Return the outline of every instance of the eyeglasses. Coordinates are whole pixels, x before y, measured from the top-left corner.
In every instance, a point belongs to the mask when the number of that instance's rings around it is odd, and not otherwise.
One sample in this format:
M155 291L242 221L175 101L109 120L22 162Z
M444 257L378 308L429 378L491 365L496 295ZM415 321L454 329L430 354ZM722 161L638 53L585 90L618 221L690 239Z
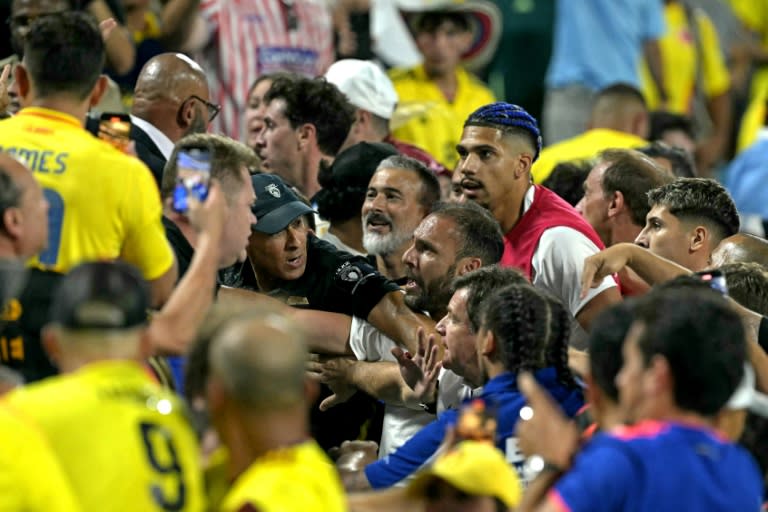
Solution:
M221 105L217 105L205 100L198 96L194 95L190 95L185 101L185 102L191 99L197 100L205 105L208 111L208 121L209 123L213 121L219 113L221 109Z

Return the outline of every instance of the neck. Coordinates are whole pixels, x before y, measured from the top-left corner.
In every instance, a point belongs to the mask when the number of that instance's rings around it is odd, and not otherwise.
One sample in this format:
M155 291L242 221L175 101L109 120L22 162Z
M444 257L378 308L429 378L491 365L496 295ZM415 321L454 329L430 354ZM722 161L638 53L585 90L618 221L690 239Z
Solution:
M601 430L606 431L610 430L625 423L625 416L619 405L607 400L597 402L591 402L593 417Z
M633 243L642 230L642 226L635 225L628 216L621 215L616 218L612 224L608 239L603 241L607 247L620 243Z
M475 387L483 385L488 381L500 375L509 371L501 362L491 360L487 358L484 358L483 369L483 373L485 377L484 382L478 383L470 383Z
M332 223L329 228L329 232L339 238L340 241L349 247L361 253L365 254L366 252L362 242L363 232L361 223L359 217L354 217L354 218L338 223Z
M707 428L716 429L716 423L715 418L708 418L693 412L685 411L675 407L662 414L656 414L647 419L667 422L678 423L693 427Z
M426 72L431 81L433 81L443 95L448 101L452 101L455 98L458 86L458 80L455 72L447 73L441 73L425 68Z
M9 238L5 236L0 235L0 260L19 260L25 258L21 253L18 246Z
M498 220L504 234L512 230L523 215L525 200L525 196L532 185L530 182L526 186L517 197L512 196L506 201L501 202L498 206L492 213L497 220Z
M406 275L405 266L403 262L403 256L405 252L410 246L412 242L409 240L399 248L391 253L382 255L376 255L377 265L380 273L392 280L400 279Z
M249 257L248 259L255 278L260 292L264 293L268 293L278 288L279 286L280 280L264 272L259 271L252 263L252 258Z
M321 188L318 182L318 178L319 168L321 160L330 160L330 158L322 154L318 148L317 148L308 154L305 160L305 164L301 176L301 181L302 193L306 195L307 198L311 199Z
M48 97L44 98L35 98L30 101L27 106L42 108L59 112L74 117L84 126L86 116L90 108L89 100L85 100L81 102L63 97Z
M154 108L146 108L134 105L131 114L149 123L171 140L174 144L184 137L184 132L179 128L176 122L176 113L173 109L165 108L160 109Z
M229 464L230 476L233 481L247 470L255 461L269 452L287 448L303 442L309 438L306 425L306 415L303 405L292 409L273 411L234 412L234 417L230 420L220 421L217 427L222 440L228 449L230 459Z

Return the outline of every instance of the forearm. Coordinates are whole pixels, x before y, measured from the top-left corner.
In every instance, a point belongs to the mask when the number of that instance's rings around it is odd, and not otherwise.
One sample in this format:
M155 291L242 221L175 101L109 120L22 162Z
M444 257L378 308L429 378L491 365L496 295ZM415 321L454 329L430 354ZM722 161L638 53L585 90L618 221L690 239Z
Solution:
M690 270L671 261L657 255L648 250L636 245L627 243L623 244L629 252L629 256L627 266L631 268L639 277L651 285L659 284L665 282L681 275L691 274Z
M560 473L554 471L544 470L529 484L524 494L521 502L517 510L519 512L533 512L537 510L541 504L543 504L549 491L558 480Z
M722 94L709 99L707 105L708 111L712 120L714 133L712 137L716 137L718 141L722 141L721 154L724 149L729 137L730 133L732 110L731 103L730 90Z
M405 405L404 401L410 390L404 381L402 377L397 363L383 361L375 362L356 361L350 369L348 376L350 384L370 395L384 402L394 405Z
M658 92L659 99L661 103L666 103L668 98L664 80L662 55L657 40L649 40L644 43L643 48L644 56L653 82Z
M219 236L212 236L206 233L201 233L198 238L197 247L189 268L160 312L153 317L149 330L151 346L156 353L167 355L181 355L186 352L213 301L213 293L216 282L216 276L219 257Z
M130 33L124 26L118 25L110 33L105 42L108 64L116 73L121 75L129 72L134 67L136 54L135 48ZM104 0L93 0L88 6L88 11L100 22L110 18L114 18L114 15Z
M194 19L198 14L200 0L170 0L164 7L161 14L162 39L166 50L173 51L180 49L188 39L191 30L194 25Z
M390 292L381 299L368 315L367 321L402 347L413 353L416 353L418 340L417 333L419 327L423 327L427 334L434 332L435 322L427 317L415 314L405 303L401 292Z

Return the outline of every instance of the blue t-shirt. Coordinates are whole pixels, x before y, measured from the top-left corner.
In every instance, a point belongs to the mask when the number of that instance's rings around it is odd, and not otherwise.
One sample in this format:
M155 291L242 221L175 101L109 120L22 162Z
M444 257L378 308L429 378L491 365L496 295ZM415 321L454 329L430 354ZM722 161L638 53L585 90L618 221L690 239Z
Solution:
M553 48L546 79L547 88L553 88L576 84L580 84L594 91L619 82L627 83L639 87L640 83L638 72L643 43L648 40L657 39L664 33L665 27L662 0L557 0Z
M434 421L426 426L397 450L386 457L365 467L365 473L372 488L379 489L392 486L412 474L429 461L444 439L446 427L455 423L458 416L458 410L447 410ZM525 398L517 388L517 374L506 372L488 381L484 386L480 397L497 410L497 431L496 446L507 455L507 460L513 463L522 462L513 437L520 410L526 403ZM535 373L535 378L550 394L568 416L572 416L583 406L583 397L580 389L567 388L559 382L554 368L546 368Z
M724 184L730 193L740 214L753 215L760 215L762 219L768 219L768 189L764 186L768 177L768 133L763 133L755 143L736 157L727 169L724 175Z
M574 467L558 481L549 498L559 504L561 510L578 512L629 511L679 512L683 511L756 512L760 511L763 489L760 474L754 461L743 448L719 438L714 431L667 422L645 421L630 427L623 427L608 434L597 434L575 460Z

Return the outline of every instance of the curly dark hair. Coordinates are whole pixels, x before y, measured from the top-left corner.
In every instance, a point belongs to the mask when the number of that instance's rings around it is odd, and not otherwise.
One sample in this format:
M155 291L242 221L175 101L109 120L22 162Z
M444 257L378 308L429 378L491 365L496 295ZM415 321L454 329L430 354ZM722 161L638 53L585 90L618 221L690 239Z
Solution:
M727 190L715 180L702 178L680 178L673 182L648 192L649 204L651 208L657 205L665 206L672 215L685 222L700 222L705 224L713 230L713 248L724 238L735 234L739 231L740 223L739 216L735 205Z
M305 124L314 125L316 129L318 146L325 155L336 155L343 144L353 123L355 110L338 88L321 77L317 78L311 78L283 76L276 76L269 90L263 98L266 103L279 99L284 100L285 104L284 114L294 129Z
M479 330L482 319L483 304L489 295L506 286L514 284L531 284L522 272L514 268L508 267L501 267L494 264L473 271L457 277L452 284L453 291L466 288L468 291L466 308L471 330L474 334Z

